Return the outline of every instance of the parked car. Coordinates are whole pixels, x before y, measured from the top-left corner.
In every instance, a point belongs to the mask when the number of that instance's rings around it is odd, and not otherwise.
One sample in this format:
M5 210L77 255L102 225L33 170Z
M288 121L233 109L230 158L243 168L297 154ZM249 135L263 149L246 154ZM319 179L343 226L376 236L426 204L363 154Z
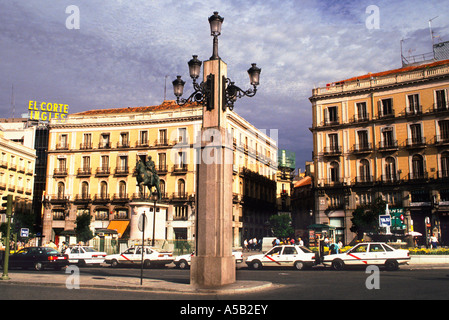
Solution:
M324 256L322 263L326 266L330 266L335 270L343 270L346 266L367 265L379 265L384 266L388 270L397 270L401 264L407 264L410 259L409 252L408 250L400 249L395 249L385 243L372 242L374 243L360 243L355 246L344 253Z
M104 262L105 258L108 254L105 252L100 252L91 247L87 246L74 246L66 249L64 253L68 255L69 263L78 264L79 266L90 265L99 265Z
M177 256L174 261L174 263L178 268L182 269L186 269L190 267L191 262L191 258L194 254L194 251L193 253L184 255ZM232 254L235 258L236 259L236 263L240 263L243 262L243 255L242 251L232 250Z
M59 270L65 267L69 264L67 255L61 254L56 250L52 248L48 247L26 247L13 254L9 256L9 267L12 268L18 267L25 268L33 268L39 272L45 268L52 268L56 270ZM3 263L4 253L0 254L1 260L0 266L3 267Z
M312 267L315 263L315 254L309 249L303 246L291 245L282 245L280 246L275 246L265 254L261 254L249 256L246 260L246 264L250 267L254 269L260 269L264 266L292 266L298 270Z
M129 248L120 254L106 255L104 262L111 265L112 267L116 267L119 265L140 265L142 256L142 246L134 246ZM144 246L144 253L143 257L144 261L144 267L147 268L154 266L164 266L168 264L173 262L174 258L173 257L172 252L150 247Z

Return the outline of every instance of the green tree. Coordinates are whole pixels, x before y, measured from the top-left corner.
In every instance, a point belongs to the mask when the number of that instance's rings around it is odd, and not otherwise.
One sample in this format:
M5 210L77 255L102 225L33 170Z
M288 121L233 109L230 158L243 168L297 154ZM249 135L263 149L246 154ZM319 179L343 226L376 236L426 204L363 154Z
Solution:
M269 222L274 236L279 238L283 238L292 236L294 232L294 230L292 226L291 225L291 217L287 214L284 214L280 215L274 215L270 217Z
M86 242L93 238L94 236L90 228L90 224L92 218L90 214L85 213L81 215L80 215L76 218L75 225L76 223L75 231L78 241Z
M370 204L358 207L353 213L353 218L351 218L352 224L351 231L357 234L358 239L362 239L364 233L379 233L379 215L385 214L386 202L380 197Z

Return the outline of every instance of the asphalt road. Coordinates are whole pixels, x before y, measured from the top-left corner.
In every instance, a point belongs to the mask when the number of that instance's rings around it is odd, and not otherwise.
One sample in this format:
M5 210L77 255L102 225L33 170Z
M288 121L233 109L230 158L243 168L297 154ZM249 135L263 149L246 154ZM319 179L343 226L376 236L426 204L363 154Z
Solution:
M253 301L284 300L354 300L371 300L375 299L390 300L428 300L449 299L449 269L424 268L414 269L403 266L400 270L391 272L381 270L367 273L365 268L341 271L337 271L321 268L316 268L312 270L300 271L286 268L282 269L277 268L258 270L243 268L237 269L237 280L254 280L271 281L273 285L272 289L238 295L207 295L147 292L129 290L125 291L101 289L89 289L69 290L62 287L32 286L9 284L0 281L0 299L10 299L14 300L29 299L70 300L74 299L89 300L183 300L195 301L206 300L249 300ZM182 270L171 268L144 269L144 278L159 279L179 283L189 283L189 270ZM82 268L81 273L99 278L111 276L131 277L140 278L140 268L120 268L98 267L96 268ZM37 272L29 271L15 270L15 272ZM50 273L55 271L42 271Z

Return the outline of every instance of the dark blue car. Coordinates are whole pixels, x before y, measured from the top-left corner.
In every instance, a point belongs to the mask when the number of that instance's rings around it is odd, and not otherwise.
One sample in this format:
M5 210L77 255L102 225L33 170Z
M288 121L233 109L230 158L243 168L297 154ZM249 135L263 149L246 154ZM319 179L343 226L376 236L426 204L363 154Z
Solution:
M57 270L61 269L69 264L67 255L62 255L56 250L52 248L46 247L26 247L13 254L9 256L9 268L21 267L25 269L29 268L33 268L38 271L42 270L46 268L51 268ZM3 261L4 253L1 255L2 259L0 266L3 267Z

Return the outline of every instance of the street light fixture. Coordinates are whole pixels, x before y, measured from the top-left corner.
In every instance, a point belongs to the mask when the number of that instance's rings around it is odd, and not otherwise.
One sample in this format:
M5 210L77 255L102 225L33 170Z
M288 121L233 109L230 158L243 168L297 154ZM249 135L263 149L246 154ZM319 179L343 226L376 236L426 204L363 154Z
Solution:
M197 55L193 55L193 59L188 62L190 76L193 81L193 87L195 91L186 99L182 98L185 82L179 76L172 82L175 96L177 97L177 104L181 106L189 102L195 102L203 104L209 111L214 108L213 102L214 84L214 75L207 75L206 80L198 84L197 79L199 78L202 64ZM250 84L254 87L245 91L238 87L230 78L224 78L223 82L226 87L224 91L223 112L228 108L233 111L235 101L243 96L252 97L256 94L260 76L261 68L256 67L256 63L252 63L250 68L247 70L250 80ZM224 18L218 15L218 11L213 14L209 19L211 34L214 38L213 43L213 53L210 60L217 60L221 58L218 55L218 37L221 33L221 28Z

